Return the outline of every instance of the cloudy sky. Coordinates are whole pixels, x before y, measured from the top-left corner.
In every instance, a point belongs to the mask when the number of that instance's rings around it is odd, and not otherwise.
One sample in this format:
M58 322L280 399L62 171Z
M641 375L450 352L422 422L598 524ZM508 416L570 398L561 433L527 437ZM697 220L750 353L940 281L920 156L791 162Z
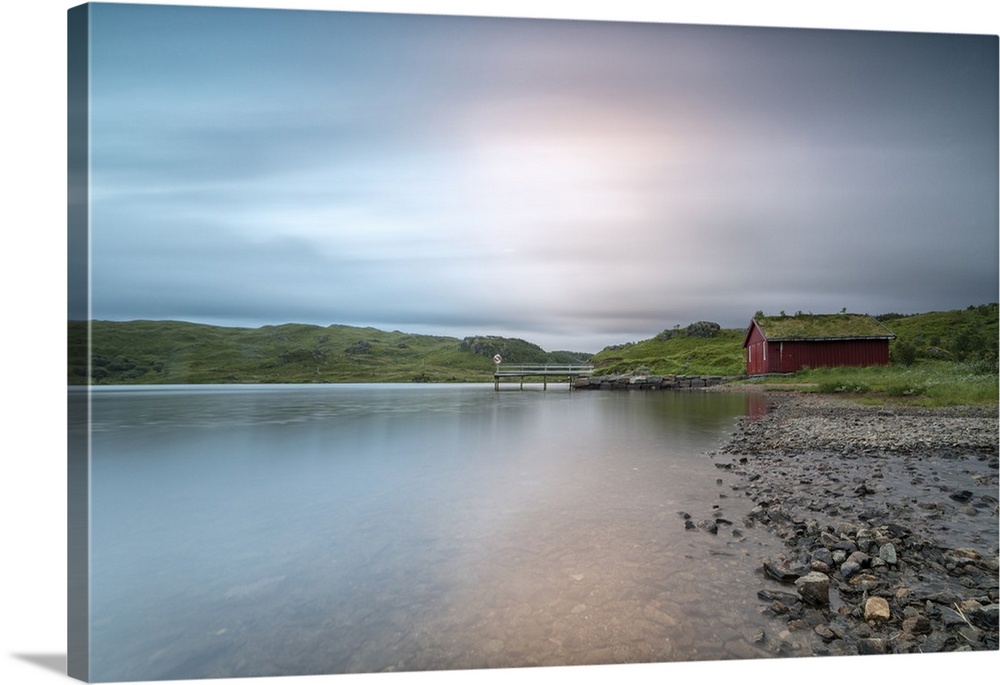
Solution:
M91 316L96 319L175 319L241 327L283 323L348 324L456 336L493 334L526 338L548 349L597 350L701 319L743 328L755 311L918 313L998 300L998 81L996 36L395 14L97 4L91 9Z

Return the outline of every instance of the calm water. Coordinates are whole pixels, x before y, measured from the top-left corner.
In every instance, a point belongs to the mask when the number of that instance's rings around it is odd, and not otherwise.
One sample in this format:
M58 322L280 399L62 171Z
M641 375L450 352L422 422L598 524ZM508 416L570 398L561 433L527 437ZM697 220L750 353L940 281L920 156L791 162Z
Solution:
M760 624L756 562L774 544L749 530L739 539L724 525L717 536L685 530L678 511L689 511L695 520L717 513L738 523L747 505L716 479L726 476L705 453L719 445L748 407L744 394L696 392L494 391L491 385L325 385L96 388L92 404L91 661L94 680L139 680L719 659L756 655L747 639Z

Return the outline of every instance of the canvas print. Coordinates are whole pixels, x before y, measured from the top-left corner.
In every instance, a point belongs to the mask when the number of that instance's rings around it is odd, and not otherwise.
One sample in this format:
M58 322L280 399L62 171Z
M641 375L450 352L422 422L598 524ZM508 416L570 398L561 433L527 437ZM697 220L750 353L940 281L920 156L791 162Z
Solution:
M998 41L995 35L752 27L371 12L88 3L68 10L69 236L68 387L69 675L91 682L151 681L810 659L825 669L844 657L998 650Z

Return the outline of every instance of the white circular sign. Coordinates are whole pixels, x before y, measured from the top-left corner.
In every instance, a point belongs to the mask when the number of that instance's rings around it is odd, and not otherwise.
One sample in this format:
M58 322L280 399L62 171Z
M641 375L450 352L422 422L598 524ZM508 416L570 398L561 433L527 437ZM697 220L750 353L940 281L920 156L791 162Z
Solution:
M500 364L502 362L502 358L500 354L496 354L493 359L496 364Z

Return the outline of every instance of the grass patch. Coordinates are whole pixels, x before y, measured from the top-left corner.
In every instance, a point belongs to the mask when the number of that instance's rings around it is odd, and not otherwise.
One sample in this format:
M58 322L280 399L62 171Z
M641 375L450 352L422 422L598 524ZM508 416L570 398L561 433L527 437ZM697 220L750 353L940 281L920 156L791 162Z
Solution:
M908 366L895 364L881 367L846 367L803 370L793 375L795 383L813 383L816 392L854 396L871 403L892 401L932 407L965 405L988 406L998 404L998 373L983 373L980 366L939 361L924 361Z

